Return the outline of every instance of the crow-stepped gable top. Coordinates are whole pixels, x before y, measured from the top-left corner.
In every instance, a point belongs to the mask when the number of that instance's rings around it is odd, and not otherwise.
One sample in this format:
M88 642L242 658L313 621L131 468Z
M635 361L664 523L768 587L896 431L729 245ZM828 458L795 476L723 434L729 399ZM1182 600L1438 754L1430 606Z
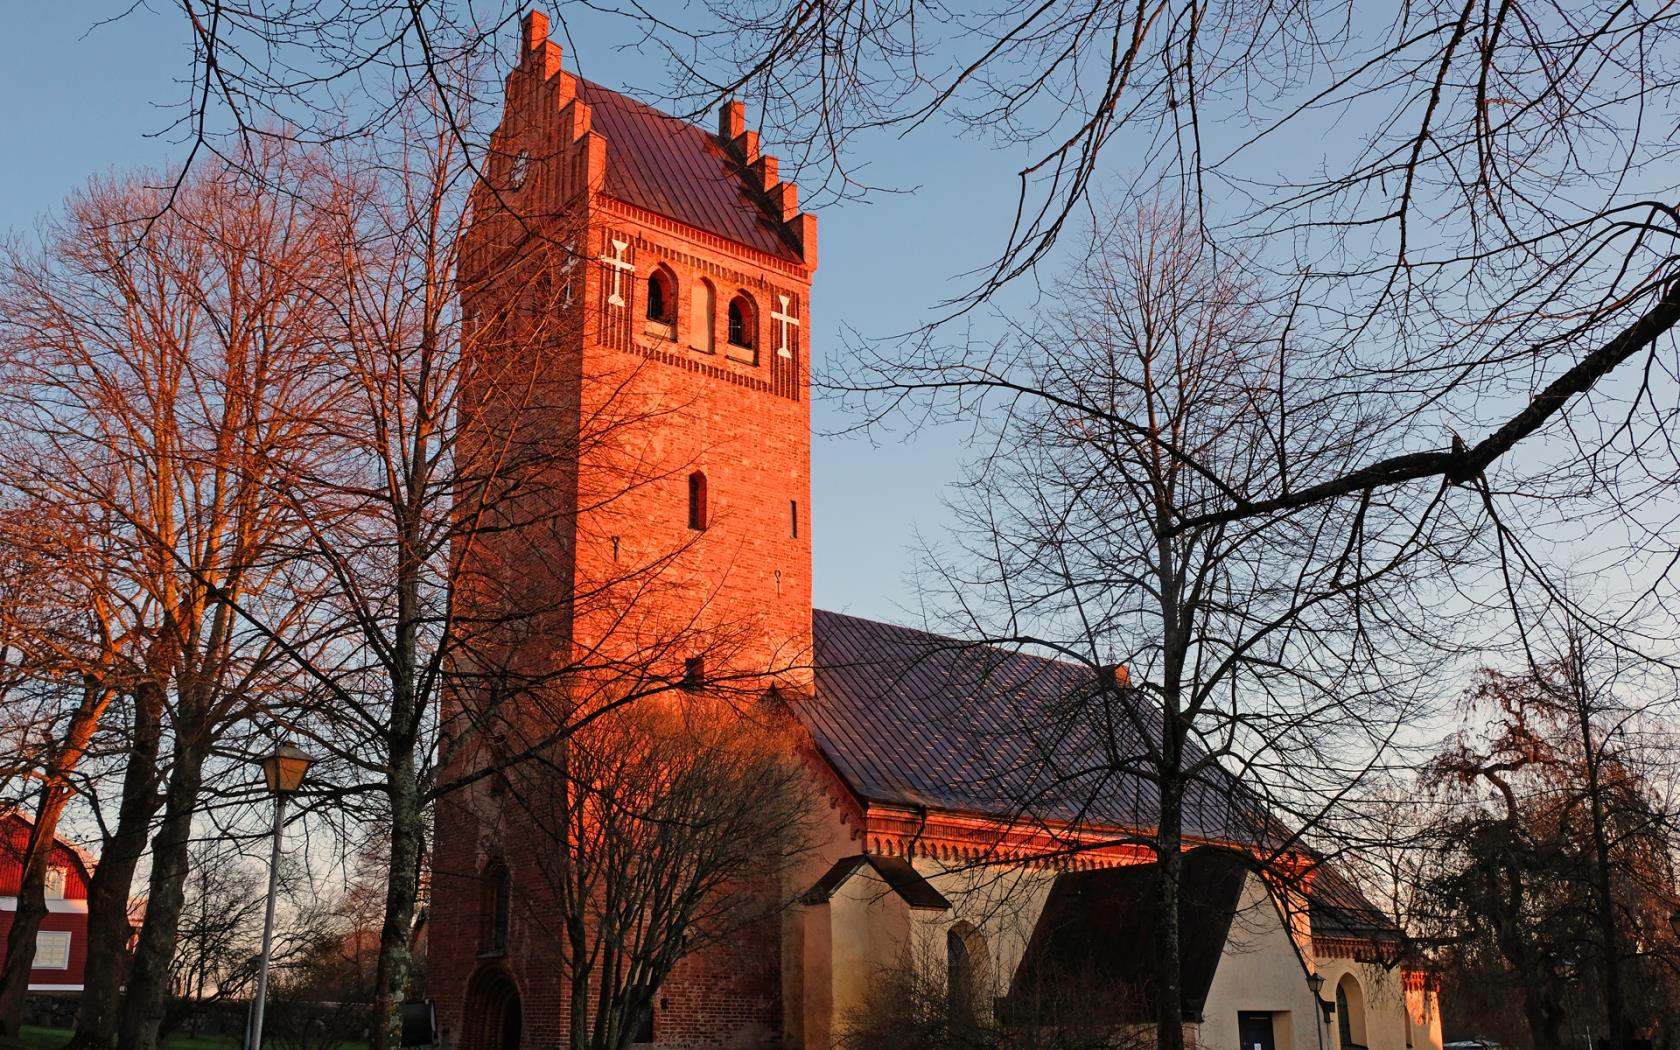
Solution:
M588 161L590 187L599 194L786 262L815 269L815 217L799 211L796 185L779 179L777 157L760 153L758 132L746 129L744 105L730 100L720 108L716 134L608 88L563 72L561 47L548 39L548 18L533 10L523 20L521 65L514 76L535 77L548 92L538 124L564 114L558 122L564 133L553 145L564 148L566 141L594 135L604 144L604 164ZM504 126L497 135L497 149L511 158L522 157L517 130ZM531 158L509 161L523 176L523 167ZM510 80L510 99L523 94Z

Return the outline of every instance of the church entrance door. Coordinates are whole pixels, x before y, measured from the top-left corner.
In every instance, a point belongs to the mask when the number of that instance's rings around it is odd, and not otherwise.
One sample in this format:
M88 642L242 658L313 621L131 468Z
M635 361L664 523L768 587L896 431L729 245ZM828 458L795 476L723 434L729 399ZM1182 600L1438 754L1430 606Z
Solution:
M462 1050L520 1050L522 1034L522 1007L517 989L505 971L494 969L484 971L475 976L469 986L464 1014Z
M1239 1042L1242 1050L1276 1050L1272 1015L1268 1013L1245 1013L1238 1014Z
M518 996L514 994L508 998L503 1008L500 1023L500 1039L496 1050L519 1050L522 1031L522 1015L521 1006Z

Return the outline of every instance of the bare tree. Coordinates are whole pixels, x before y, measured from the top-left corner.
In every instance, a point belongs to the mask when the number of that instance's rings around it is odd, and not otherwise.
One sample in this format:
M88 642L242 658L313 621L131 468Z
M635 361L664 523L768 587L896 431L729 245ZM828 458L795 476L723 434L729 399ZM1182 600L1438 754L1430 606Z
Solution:
M510 905L532 939L558 948L570 1050L617 1050L646 1039L660 987L682 958L719 947L754 924L773 920L784 905L783 875L806 852L810 801L808 779L771 704L738 709L727 688L708 690L696 684L693 692L682 690L605 713L545 752L549 761L523 764L507 770L507 827L531 829L533 840L505 845L519 854L510 864L532 859L539 878L520 888Z
M154 805L163 811L153 848L146 920L128 981L119 1033L124 1046L154 1046L167 995L194 818L199 810L207 761L225 730L258 711L276 712L295 699L276 633L307 649L317 633L307 615L310 579L278 555L297 520L269 494L274 476L307 469L327 386L308 337L318 329L319 244L308 211L276 185L304 193L312 171L298 156L273 151L260 161L271 181L263 184L232 168L205 169L183 188L166 220L152 221L159 194L134 182L102 181L74 200L39 252L13 251L5 276L4 309L8 482L41 504L99 516L113 584L111 604L121 610L123 657L132 668L136 749L123 797L129 823L117 831L135 860ZM121 972L104 959L92 968L85 1020L90 1040L110 1041L109 1008ZM92 901L109 924L115 908L126 923L128 886L116 884ZM265 608L270 634L251 632L238 611L241 605ZM119 883L131 856L108 857ZM169 743L165 772L156 772L159 740Z
M181 918L177 929L178 947L171 965L171 999L161 1030L165 1034L185 1027L192 1031L195 1016L217 1001L248 994L256 975L253 963L258 952L266 893L263 873L230 848L229 843L212 839L195 842L189 851L189 875L185 886ZM284 934L280 956L286 955Z
M1428 515L1405 505L1324 506L1286 517L1179 529L1181 519L1226 498L1227 479L1261 483L1302 462L1332 466L1351 457L1368 422L1321 404L1301 404L1291 376L1316 364L1281 333L1287 321L1238 257L1213 253L1170 204L1097 224L1085 262L1068 275L1054 307L1018 325L988 352L986 370L1006 393L993 408L985 448L958 505L961 548L932 558L925 592L963 636L1056 656L1088 668L1088 684L1055 704L1021 713L1020 733L1036 766L1026 782L1009 787L1016 821L1040 820L1045 799L1067 799L1081 819L1065 846L1074 850L1113 807L1108 800L1148 784L1133 838L1156 855L1156 1038L1163 1049L1183 1046L1178 893L1182 850L1196 838L1232 841L1256 852L1282 884L1297 877L1333 829L1338 799L1383 757L1428 663L1426 654L1410 669L1393 654L1410 621L1406 587L1426 546L1416 531ZM896 372L898 390L966 382L963 365L931 353Z

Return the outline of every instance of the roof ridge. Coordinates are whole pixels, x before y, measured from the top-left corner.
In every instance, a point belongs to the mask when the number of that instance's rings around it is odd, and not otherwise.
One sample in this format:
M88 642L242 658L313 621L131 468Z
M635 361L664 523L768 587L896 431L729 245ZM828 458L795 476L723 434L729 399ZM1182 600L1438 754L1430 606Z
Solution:
M820 614L916 635L941 643L948 643L952 651L981 649L994 650L1006 656L1030 660L1056 667L1082 672L1088 670L1087 665L1068 659L1060 659L1021 649L1009 649L1004 642L967 640L928 630L857 615L813 608L813 616Z

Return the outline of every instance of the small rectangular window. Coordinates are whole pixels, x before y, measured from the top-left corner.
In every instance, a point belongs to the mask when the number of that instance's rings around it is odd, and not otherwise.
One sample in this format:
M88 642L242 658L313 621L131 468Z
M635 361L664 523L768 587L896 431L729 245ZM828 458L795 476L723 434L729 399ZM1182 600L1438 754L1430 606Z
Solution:
M798 505L796 500L790 500L790 517L791 535L794 539L799 537L799 520Z
M684 674L681 685L684 690L697 690L703 687L705 676L703 656L689 657L685 662Z
M46 873L44 883L44 895L46 899L57 900L64 899L67 873L65 868L57 866L50 866Z
M71 933L66 931L39 931L37 935L36 952L33 965L35 969L54 970L68 969L70 964Z

